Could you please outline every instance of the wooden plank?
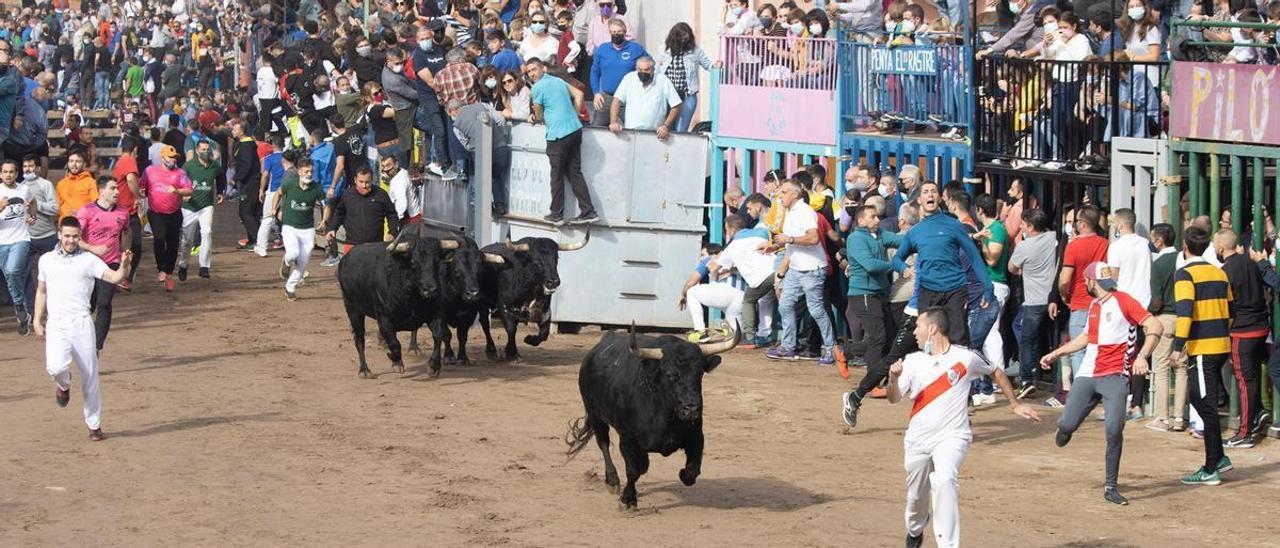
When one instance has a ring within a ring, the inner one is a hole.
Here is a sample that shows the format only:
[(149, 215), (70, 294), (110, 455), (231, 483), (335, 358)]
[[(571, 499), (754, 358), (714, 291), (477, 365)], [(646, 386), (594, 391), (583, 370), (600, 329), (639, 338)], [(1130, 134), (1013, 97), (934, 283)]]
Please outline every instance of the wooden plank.
[[(113, 138), (118, 139), (123, 134), (119, 128), (91, 128), (94, 139), (101, 138)], [(52, 128), (48, 130), (47, 139), (61, 139), (65, 138), (65, 134), (62, 128)]]

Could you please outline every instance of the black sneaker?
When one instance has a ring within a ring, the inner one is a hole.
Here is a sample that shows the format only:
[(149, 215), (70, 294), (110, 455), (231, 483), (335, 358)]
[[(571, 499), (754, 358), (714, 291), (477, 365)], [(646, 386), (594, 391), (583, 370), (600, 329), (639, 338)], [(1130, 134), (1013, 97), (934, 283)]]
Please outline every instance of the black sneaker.
[(1016, 399), (1026, 399), (1035, 395), (1037, 391), (1037, 389), (1034, 382), (1026, 382), (1018, 394)]
[(851, 429), (856, 427), (857, 423), (858, 415), (860, 408), (860, 402), (854, 396), (854, 392), (850, 391), (845, 393), (842, 398), (843, 406), (842, 416), (844, 421)]
[(581, 224), (588, 224), (596, 222), (599, 220), (598, 214), (591, 212), (580, 215), (568, 221), (568, 224), (572, 224), (576, 225)]
[(92, 441), (103, 441), (106, 437), (102, 430), (99, 428), (90, 430), (89, 435), (89, 439)]
[(1059, 447), (1065, 447), (1070, 441), (1072, 437), (1072, 434), (1064, 432), (1058, 430), (1055, 436), (1055, 444)]
[(1270, 420), (1270, 416), (1268, 412), (1264, 411), (1259, 413), (1252, 426), (1250, 432), (1251, 434), (1258, 435), (1264, 433), (1266, 425)]
[(209, 268), (205, 267), (201, 267), (198, 272), (198, 276), (207, 279), (211, 278)]
[(18, 334), (21, 336), (28, 336), (31, 331), (31, 316), (26, 312), (25, 308), (20, 308), (16, 310), (18, 325)]
[(1119, 493), (1116, 487), (1112, 486), (1104, 487), (1104, 498), (1107, 502), (1118, 505), (1128, 505), (1128, 500)]
[(69, 389), (65, 390), (57, 387), (55, 395), (56, 402), (59, 407), (65, 407), (68, 405), (70, 398), (70, 393)]
[(562, 215), (549, 214), (543, 217), (543, 220), (557, 227), (562, 226), (566, 223)]
[(179, 268), (178, 273), (178, 281), (186, 281), (188, 274), (188, 269), (184, 267), (183, 268)]
[(906, 548), (922, 548), (924, 539), (923, 534), (914, 536), (908, 535), (906, 538), (905, 544)]
[(1240, 436), (1242, 435), (1237, 435), (1223, 442), (1224, 447), (1235, 448), (1251, 448), (1255, 447), (1256, 443), (1252, 435)]

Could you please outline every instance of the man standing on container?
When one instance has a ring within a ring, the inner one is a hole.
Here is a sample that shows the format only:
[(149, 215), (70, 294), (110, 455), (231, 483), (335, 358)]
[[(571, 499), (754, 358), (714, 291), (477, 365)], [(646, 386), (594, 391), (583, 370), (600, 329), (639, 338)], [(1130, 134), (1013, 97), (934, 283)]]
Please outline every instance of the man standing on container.
[(525, 63), (524, 70), (529, 81), (533, 83), (531, 107), (532, 111), (531, 122), (546, 124), (546, 151), (550, 164), (552, 200), (550, 213), (543, 219), (557, 226), (564, 225), (564, 192), (567, 179), (577, 200), (580, 214), (568, 222), (572, 224), (588, 224), (598, 220), (581, 167), (582, 125), (578, 118), (577, 112), (582, 100), (581, 94), (562, 80), (546, 74), (546, 64), (539, 58), (532, 58)]

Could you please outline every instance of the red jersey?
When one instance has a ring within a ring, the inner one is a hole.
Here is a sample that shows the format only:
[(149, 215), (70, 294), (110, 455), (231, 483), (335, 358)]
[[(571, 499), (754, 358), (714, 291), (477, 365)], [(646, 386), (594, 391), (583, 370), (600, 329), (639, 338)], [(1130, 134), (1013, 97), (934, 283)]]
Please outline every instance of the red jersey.
[(1132, 349), (1136, 343), (1136, 328), (1151, 315), (1136, 299), (1125, 293), (1117, 291), (1102, 299), (1093, 300), (1089, 306), (1086, 330), (1089, 340), (1080, 369), (1076, 375), (1080, 377), (1099, 377), (1116, 374), (1128, 374)]
[(1079, 236), (1068, 243), (1064, 255), (1062, 266), (1068, 266), (1073, 267), (1070, 298), (1068, 304), (1070, 311), (1076, 311), (1088, 309), (1093, 300), (1085, 288), (1084, 269), (1093, 262), (1100, 261), (1105, 261), (1109, 244), (1107, 238), (1094, 234), (1084, 236)]

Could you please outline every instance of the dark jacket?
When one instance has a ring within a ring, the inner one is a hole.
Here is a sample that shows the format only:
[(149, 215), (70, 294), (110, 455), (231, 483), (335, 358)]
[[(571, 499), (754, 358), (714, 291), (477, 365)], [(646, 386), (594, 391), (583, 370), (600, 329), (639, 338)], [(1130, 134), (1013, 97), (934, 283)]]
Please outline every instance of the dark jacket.
[(346, 227), (346, 243), (358, 245), (362, 243), (379, 242), (383, 240), (383, 226), (384, 220), (393, 235), (399, 232), (399, 222), (394, 205), (386, 192), (375, 185), (367, 195), (361, 195), (353, 189), (343, 193), (339, 199), (325, 228), (326, 232), (336, 231), (339, 226)]
[(1148, 311), (1155, 315), (1170, 314), (1175, 314), (1174, 306), (1173, 275), (1177, 268), (1176, 264), (1179, 252), (1175, 251), (1161, 255), (1153, 261), (1151, 273), (1151, 299)]
[(161, 76), (161, 97), (166, 99), (175, 97), (181, 93), (182, 67), (176, 63), (166, 67)]
[(233, 143), (233, 164), (235, 168), (235, 177), (233, 182), (237, 184), (241, 194), (251, 193), (256, 195), (261, 177), (261, 163), (257, 156), (257, 144), (252, 138), (244, 137), (240, 141)]
[(1240, 333), (1270, 329), (1270, 317), (1265, 292), (1265, 284), (1259, 268), (1244, 254), (1237, 253), (1227, 258), (1223, 265), (1223, 269), (1226, 273), (1231, 287), (1234, 305), (1231, 332)]

